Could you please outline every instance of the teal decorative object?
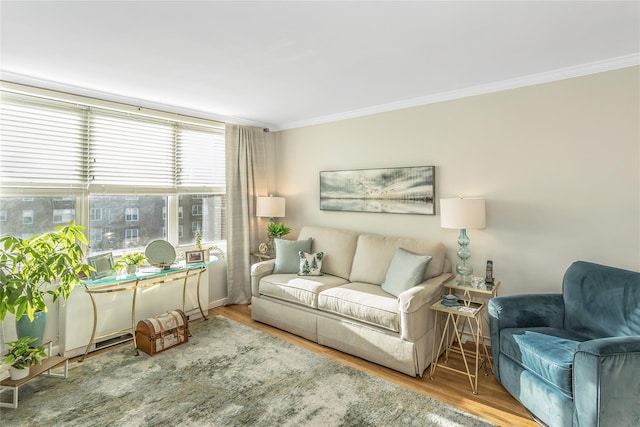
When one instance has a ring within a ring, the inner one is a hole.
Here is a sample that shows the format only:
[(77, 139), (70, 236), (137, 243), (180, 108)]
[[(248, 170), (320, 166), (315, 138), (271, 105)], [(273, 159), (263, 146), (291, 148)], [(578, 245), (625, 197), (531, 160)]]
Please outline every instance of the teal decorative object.
[(42, 344), (47, 320), (47, 312), (41, 311), (36, 311), (34, 314), (34, 318), (32, 322), (26, 313), (22, 315), (19, 319), (16, 319), (16, 329), (17, 337), (19, 338), (27, 336), (37, 338), (37, 340), (31, 346), (38, 346)]
[(466, 229), (484, 228), (486, 223), (485, 201), (482, 199), (458, 198), (452, 198), (450, 199), (441, 199), (440, 204), (441, 226), (444, 228), (459, 229), (460, 233), (457, 242), (459, 246), (457, 253), (459, 260), (456, 267), (457, 276), (456, 281), (469, 283), (471, 281), (473, 270), (472, 266), (467, 262), (471, 255), (469, 248), (470, 240), (466, 233)]

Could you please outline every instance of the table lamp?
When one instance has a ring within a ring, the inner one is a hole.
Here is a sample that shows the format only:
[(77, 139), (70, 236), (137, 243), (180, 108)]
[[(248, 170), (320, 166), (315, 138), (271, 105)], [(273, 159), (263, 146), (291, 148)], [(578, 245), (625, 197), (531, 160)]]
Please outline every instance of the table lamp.
[[(262, 196), (257, 198), (256, 203), (256, 217), (268, 217), (270, 225), (274, 222), (274, 217), (285, 217), (285, 198), (281, 197), (275, 197), (271, 196), (267, 197)], [(265, 248), (262, 243), (259, 247), (260, 253), (274, 255), (275, 253), (274, 241), (272, 236), (269, 232), (269, 226), (267, 227), (267, 234), (269, 239)]]
[(468, 247), (470, 242), (465, 229), (484, 228), (486, 223), (485, 203), (485, 199), (463, 198), (451, 198), (449, 199), (440, 199), (441, 228), (460, 229), (460, 234), (457, 241), (459, 245), (457, 253), (459, 260), (456, 266), (457, 280), (461, 282), (470, 282), (473, 271), (473, 267), (466, 261), (472, 256)]
[(268, 217), (270, 222), (274, 222), (274, 217), (285, 217), (285, 198), (281, 197), (275, 197), (271, 196), (267, 197), (261, 196), (257, 197), (256, 206), (256, 217)]

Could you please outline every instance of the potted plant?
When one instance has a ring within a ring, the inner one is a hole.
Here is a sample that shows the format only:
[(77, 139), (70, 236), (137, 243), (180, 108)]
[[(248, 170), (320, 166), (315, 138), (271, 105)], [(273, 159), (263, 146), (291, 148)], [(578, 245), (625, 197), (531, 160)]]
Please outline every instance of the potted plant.
[(39, 339), (35, 337), (24, 336), (15, 341), (5, 343), (8, 348), (8, 354), (3, 358), (2, 363), (11, 365), (11, 379), (16, 380), (24, 378), (29, 375), (30, 367), (37, 364), (41, 364), (43, 359), (47, 357), (43, 345), (31, 346)]
[(117, 269), (121, 271), (121, 270), (126, 269), (127, 273), (132, 274), (136, 272), (138, 266), (143, 264), (146, 261), (146, 257), (140, 252), (135, 252), (131, 253), (125, 254), (118, 259), (115, 264)]
[(79, 284), (82, 277), (88, 277), (93, 268), (85, 262), (82, 244), (87, 246), (88, 242), (83, 232), (85, 227), (77, 225), (72, 220), (68, 225), (56, 227), (56, 231), (38, 234), (26, 239), (13, 236), (0, 237), (0, 321), (4, 320), (7, 312), (15, 314), (18, 336), (28, 335), (41, 338), (35, 343), (40, 344), (44, 330), (47, 309), (44, 297), (49, 293), (55, 302), (58, 297), (68, 298), (75, 285)]
[(269, 222), (267, 230), (268, 230), (268, 237), (271, 239), (280, 238), (290, 233), (291, 229), (282, 223)]
[(202, 242), (202, 233), (198, 230), (195, 234), (195, 250), (204, 250), (205, 261), (209, 261), (210, 253), (213, 252), (214, 256), (224, 257), (223, 251), (216, 245), (212, 245), (203, 249)]
[(281, 238), (286, 235), (290, 233), (291, 229), (283, 224), (285, 223), (268, 222), (267, 233), (269, 240), (268, 244), (269, 254), (273, 256), (275, 253), (274, 238)]

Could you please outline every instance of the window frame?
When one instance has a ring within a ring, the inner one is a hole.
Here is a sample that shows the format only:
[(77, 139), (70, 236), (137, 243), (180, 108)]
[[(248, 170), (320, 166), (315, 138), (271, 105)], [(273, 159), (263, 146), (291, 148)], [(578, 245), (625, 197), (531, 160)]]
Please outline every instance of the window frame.
[[(92, 188), (89, 181), (84, 188), (63, 188), (61, 186), (36, 185), (25, 187), (1, 187), (3, 197), (20, 197), (33, 200), (34, 197), (59, 197), (75, 200), (75, 222), (87, 227), (86, 234), (91, 236), (91, 221), (108, 221), (112, 216), (119, 214), (108, 208), (95, 208), (90, 205), (89, 200), (91, 196), (107, 194), (124, 195), (131, 199), (137, 199), (139, 195), (160, 195), (168, 197), (167, 210), (163, 215), (167, 217), (166, 226), (166, 239), (175, 246), (180, 246), (181, 231), (185, 228), (182, 222), (185, 218), (183, 206), (178, 206), (178, 199), (186, 195), (198, 195), (194, 198), (201, 198), (216, 195), (226, 195), (226, 187), (224, 183), (220, 185), (207, 185), (183, 186), (178, 178), (173, 186), (160, 188), (145, 188), (117, 185)], [(0, 85), (0, 94), (8, 94), (31, 97), (48, 101), (80, 105), (88, 115), (93, 111), (113, 111), (129, 115), (137, 115), (175, 123), (176, 132), (184, 129), (209, 131), (218, 138), (217, 143), (224, 147), (224, 123), (213, 120), (140, 107), (123, 103), (108, 101), (2, 81)], [(145, 223), (138, 213), (137, 218), (126, 222), (131, 225)], [(31, 210), (31, 222), (25, 225), (30, 226), (37, 222), (35, 217), (40, 211)], [(213, 243), (224, 242), (224, 239), (207, 241), (202, 243)], [(226, 240), (226, 229), (222, 233)], [(221, 159), (224, 168), (224, 155)], [(98, 209), (100, 214), (96, 213), (93, 209)], [(227, 223), (225, 218), (220, 224)], [(181, 246), (190, 246), (184, 242)], [(23, 212), (21, 224), (25, 217)], [(99, 224), (96, 228), (103, 228)]]

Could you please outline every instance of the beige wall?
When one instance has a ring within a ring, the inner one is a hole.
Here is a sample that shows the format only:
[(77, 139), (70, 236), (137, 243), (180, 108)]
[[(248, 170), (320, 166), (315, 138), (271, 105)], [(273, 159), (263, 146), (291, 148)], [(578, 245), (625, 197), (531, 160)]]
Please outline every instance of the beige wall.
[(486, 259), (493, 259), (495, 275), (503, 283), (502, 294), (560, 291), (563, 273), (573, 260), (586, 260), (640, 271), (640, 67), (619, 70), (545, 84), (279, 132), (275, 134), (277, 163), (276, 193), (287, 197), (287, 215), (284, 222), (297, 232), (303, 224), (320, 225), (400, 236), (412, 236), (442, 240), (447, 245), (450, 257), (455, 263), (458, 231), (440, 228), (439, 208), (435, 216), (319, 211), (319, 171), (348, 169), (436, 165), (436, 195), (438, 199), (461, 195), (485, 197), (487, 204), (487, 228), (469, 231), (473, 266), (476, 274), (483, 275)]

